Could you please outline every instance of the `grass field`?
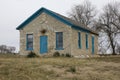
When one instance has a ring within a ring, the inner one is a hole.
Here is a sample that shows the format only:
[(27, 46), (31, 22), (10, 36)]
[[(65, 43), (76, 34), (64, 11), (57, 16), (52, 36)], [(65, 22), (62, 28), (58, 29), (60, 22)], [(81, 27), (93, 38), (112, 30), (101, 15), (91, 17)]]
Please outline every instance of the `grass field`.
[(10, 55), (6, 56), (0, 55), (0, 80), (120, 80), (120, 56), (112, 57), (102, 57), (94, 58), (84, 59), (66, 58), (61, 57), (55, 58), (24, 58), (16, 56)]

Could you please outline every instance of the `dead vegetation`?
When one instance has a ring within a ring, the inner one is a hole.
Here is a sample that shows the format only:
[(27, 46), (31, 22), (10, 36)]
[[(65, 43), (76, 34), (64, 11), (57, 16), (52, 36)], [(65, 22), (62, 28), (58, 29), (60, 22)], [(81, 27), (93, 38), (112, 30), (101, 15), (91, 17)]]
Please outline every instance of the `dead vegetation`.
[(0, 55), (0, 80), (119, 80), (120, 78), (120, 56), (110, 57), (101, 57), (95, 58), (83, 59), (67, 58), (63, 57), (45, 58), (26, 58), (18, 57), (16, 58), (11, 56), (7, 57), (2, 56), (2, 58)]

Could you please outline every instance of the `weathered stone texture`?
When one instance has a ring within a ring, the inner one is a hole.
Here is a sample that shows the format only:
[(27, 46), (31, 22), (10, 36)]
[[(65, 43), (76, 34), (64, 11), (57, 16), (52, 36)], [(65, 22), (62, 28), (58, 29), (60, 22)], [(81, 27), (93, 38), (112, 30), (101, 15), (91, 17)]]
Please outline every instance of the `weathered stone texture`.
[[(32, 33), (34, 37), (33, 40), (34, 40), (33, 45), (34, 52), (40, 55), (40, 36), (44, 35), (48, 36), (48, 54), (51, 54), (57, 51), (56, 49), (55, 51), (56, 45), (56, 37), (55, 32), (63, 32), (63, 46), (64, 50), (58, 50), (59, 52), (64, 54), (69, 53), (73, 55), (79, 55), (84, 54), (91, 55), (91, 41), (92, 43), (91, 38), (91, 36), (95, 36), (95, 53), (97, 53), (97, 36), (92, 34), (87, 33), (89, 34), (89, 49), (87, 50), (85, 46), (85, 35), (86, 33), (81, 31), (82, 39), (82, 47), (80, 50), (78, 47), (78, 30), (73, 29), (69, 26), (59, 21), (51, 16), (46, 14), (47, 13), (43, 13), (40, 15), (35, 19), (27, 25), (22, 29), (20, 31), (20, 51), (21, 55), (27, 55), (28, 52), (30, 52), (26, 50), (26, 34), (30, 34)], [(43, 33), (42, 35), (41, 30), (45, 29), (48, 31), (44, 34)]]
[[(71, 53), (76, 56), (83, 55), (89, 55), (89, 57), (92, 53), (92, 36), (94, 36), (95, 40), (94, 44), (95, 43), (94, 47), (95, 45), (95, 54), (97, 54), (98, 48), (97, 49), (98, 45), (97, 39), (98, 37), (96, 35), (89, 33), (81, 31), (80, 31), (73, 29), (72, 30), (72, 42), (71, 49)], [(78, 32), (82, 33), (81, 34), (81, 50), (78, 46)], [(86, 49), (86, 34), (88, 34), (88, 49)]]
[[(33, 42), (34, 46), (34, 52), (38, 54), (40, 54), (40, 36), (45, 35), (49, 36), (48, 37), (48, 51), (49, 53), (47, 54), (53, 53), (57, 50), (55, 50), (56, 46), (56, 37), (55, 32), (63, 32), (63, 46), (64, 50), (59, 50), (60, 53), (69, 53), (71, 52), (70, 43), (71, 29), (72, 28), (68, 26), (61, 22), (50, 16), (45, 14), (46, 13), (42, 13), (40, 16), (35, 19), (25, 27), (21, 30), (20, 31), (20, 53), (22, 54), (26, 54), (29, 52), (26, 49), (26, 34), (30, 34), (32, 33), (34, 37), (34, 44)], [(42, 35), (41, 30), (45, 29), (48, 31), (44, 34), (43, 33)]]

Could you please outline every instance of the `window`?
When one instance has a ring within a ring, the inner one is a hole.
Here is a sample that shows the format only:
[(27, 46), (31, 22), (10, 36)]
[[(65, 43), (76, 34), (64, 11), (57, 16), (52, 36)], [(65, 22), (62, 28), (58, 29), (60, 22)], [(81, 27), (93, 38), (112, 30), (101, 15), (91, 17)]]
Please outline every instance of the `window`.
[(88, 34), (86, 34), (86, 49), (88, 49)]
[(78, 48), (82, 49), (80, 48), (82, 47), (81, 44), (81, 34), (82, 33), (78, 32)]
[(92, 36), (92, 54), (94, 54), (94, 46), (95, 48), (94, 43), (95, 45), (94, 40), (94, 36)]
[(61, 50), (59, 49), (63, 49), (63, 32), (56, 32), (56, 49)]
[(26, 45), (27, 49), (28, 50), (33, 50), (33, 34), (27, 34), (27, 47)]

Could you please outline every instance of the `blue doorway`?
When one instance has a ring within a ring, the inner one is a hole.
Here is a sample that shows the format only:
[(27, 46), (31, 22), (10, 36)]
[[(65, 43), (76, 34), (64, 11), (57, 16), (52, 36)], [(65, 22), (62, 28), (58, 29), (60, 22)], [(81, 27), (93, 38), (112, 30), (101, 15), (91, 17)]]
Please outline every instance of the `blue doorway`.
[(48, 37), (46, 36), (40, 36), (40, 54), (43, 54), (48, 52), (48, 49), (47, 46), (48, 48), (47, 44), (48, 46), (47, 40), (48, 42)]
[(92, 35), (92, 54), (94, 54), (94, 37)]

